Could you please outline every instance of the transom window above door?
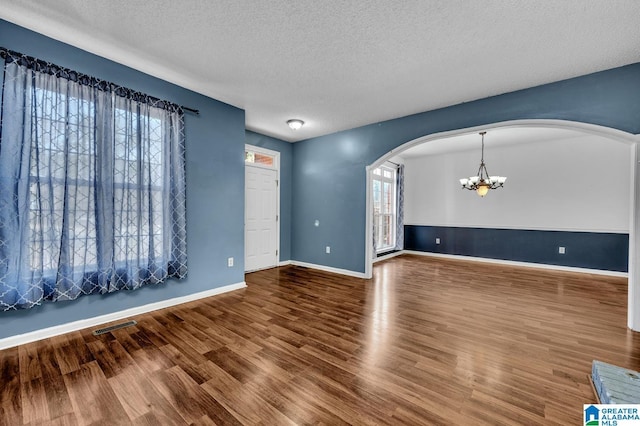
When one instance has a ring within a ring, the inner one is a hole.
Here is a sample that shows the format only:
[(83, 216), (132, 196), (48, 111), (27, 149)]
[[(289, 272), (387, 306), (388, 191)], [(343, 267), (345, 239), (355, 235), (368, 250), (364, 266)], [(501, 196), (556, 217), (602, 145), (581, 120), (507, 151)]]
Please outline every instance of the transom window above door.
[(259, 165), (265, 167), (272, 168), (276, 168), (275, 157), (272, 155), (267, 154), (250, 150), (245, 150), (245, 163), (248, 164)]

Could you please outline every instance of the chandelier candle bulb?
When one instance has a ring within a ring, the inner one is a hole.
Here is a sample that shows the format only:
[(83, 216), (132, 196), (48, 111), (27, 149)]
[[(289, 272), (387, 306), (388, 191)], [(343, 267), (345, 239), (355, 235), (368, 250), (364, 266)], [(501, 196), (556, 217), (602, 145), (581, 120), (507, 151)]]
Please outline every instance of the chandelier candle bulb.
[(482, 139), (481, 162), (477, 175), (466, 178), (458, 179), (463, 189), (475, 190), (480, 197), (484, 197), (490, 189), (495, 189), (503, 187), (507, 178), (502, 176), (489, 176), (484, 160), (484, 136), (487, 132), (480, 132)]

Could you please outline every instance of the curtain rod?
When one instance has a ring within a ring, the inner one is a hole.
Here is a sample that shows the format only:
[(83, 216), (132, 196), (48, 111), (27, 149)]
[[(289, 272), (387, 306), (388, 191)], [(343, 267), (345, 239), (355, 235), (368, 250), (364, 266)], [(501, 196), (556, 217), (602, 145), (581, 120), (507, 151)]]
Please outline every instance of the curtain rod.
[[(103, 88), (106, 86), (112, 90), (121, 90), (127, 92), (127, 96), (135, 100), (137, 96), (142, 96), (146, 99), (162, 102), (167, 105), (171, 105), (178, 106), (174, 103), (151, 96), (116, 84), (111, 82), (87, 75), (81, 73), (37, 58), (26, 55), (22, 53), (10, 50), (0, 46), (0, 57), (7, 63), (15, 62), (23, 66), (27, 66), (40, 72), (45, 72), (51, 74), (67, 74), (64, 78), (87, 86)], [(199, 110), (183, 106), (180, 107), (184, 110), (199, 116)]]
[(392, 164), (396, 166), (399, 166), (400, 164), (394, 162), (389, 160), (384, 161)]
[(199, 110), (190, 108), (188, 107), (182, 106), (182, 109), (186, 111), (188, 111), (196, 115), (198, 115), (200, 114)]

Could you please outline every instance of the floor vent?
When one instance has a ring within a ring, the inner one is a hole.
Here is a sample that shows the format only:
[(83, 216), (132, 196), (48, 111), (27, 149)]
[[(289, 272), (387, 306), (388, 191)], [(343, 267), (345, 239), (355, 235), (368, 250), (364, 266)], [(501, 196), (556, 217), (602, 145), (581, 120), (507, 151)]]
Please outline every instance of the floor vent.
[(130, 321), (115, 325), (95, 330), (94, 330), (92, 334), (98, 336), (96, 335), (101, 335), (115, 330), (136, 325), (138, 323), (137, 322), (133, 320), (131, 321)]

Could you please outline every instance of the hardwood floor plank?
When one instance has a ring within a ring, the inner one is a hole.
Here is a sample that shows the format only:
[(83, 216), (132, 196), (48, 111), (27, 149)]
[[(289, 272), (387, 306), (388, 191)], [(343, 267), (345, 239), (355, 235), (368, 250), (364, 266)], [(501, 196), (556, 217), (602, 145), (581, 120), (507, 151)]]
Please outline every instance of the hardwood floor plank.
[(414, 407), (399, 407), (392, 416), (392, 424), (407, 425), (423, 425), (446, 426), (453, 424), (464, 424), (462, 423), (456, 423), (455, 420), (450, 417), (445, 418), (433, 412), (427, 412), (417, 409)]
[(159, 349), (173, 364), (174, 366), (178, 366), (185, 372), (195, 381), (200, 385), (211, 378), (198, 367), (207, 361), (205, 358), (195, 361), (186, 354), (180, 350), (183, 349), (172, 345), (165, 345)]
[(80, 425), (74, 413), (70, 413), (53, 419), (49, 422), (43, 423), (49, 426), (75, 426)]
[(55, 353), (53, 345), (46, 344), (46, 341), (39, 341), (37, 344), (37, 352), (42, 374), (42, 378), (46, 381), (59, 377), (62, 375)]
[(80, 369), (81, 365), (80, 361), (77, 359), (76, 354), (74, 350), (71, 345), (67, 344), (63, 346), (55, 346), (55, 350), (56, 362), (62, 374), (67, 374)]
[(204, 355), (207, 357), (207, 358), (226, 372), (240, 382), (245, 383), (253, 379), (252, 378), (261, 373), (260, 369), (256, 366), (231, 350), (230, 348), (225, 347), (218, 350), (212, 351)]
[(86, 344), (89, 349), (100, 366), (106, 378), (110, 378), (119, 374), (123, 370), (134, 363), (132, 358), (116, 340), (111, 340), (105, 339), (105, 341), (101, 341), (97, 340)]
[(177, 366), (164, 371), (158, 372), (150, 376), (150, 380), (158, 390), (167, 400), (171, 405), (189, 424), (197, 421), (205, 415), (209, 416), (214, 422), (223, 424), (236, 425), (242, 424), (216, 400), (196, 383), (191, 377)]
[(37, 378), (32, 380), (21, 383), (21, 399), (23, 402), (22, 412), (23, 412), (22, 424), (35, 424), (44, 422), (49, 420), (50, 416), (44, 384), (42, 378)]
[[(43, 379), (45, 385), (46, 398), (50, 419), (64, 418), (63, 419), (71, 418), (75, 421), (75, 416), (67, 388), (63, 377), (61, 376), (50, 376)], [(31, 396), (23, 394), (23, 398)]]
[(42, 378), (41, 364), (38, 356), (37, 343), (32, 343), (23, 345), (18, 348), (20, 368), (20, 382), (27, 382), (33, 380)]
[(205, 415), (196, 421), (192, 423), (192, 426), (216, 426), (216, 424), (209, 416)]
[[(153, 317), (148, 317), (146, 321), (138, 327), (139, 332), (134, 335), (134, 337), (139, 344), (143, 347), (148, 342), (159, 348), (170, 343), (162, 337), (162, 333), (163, 327), (159, 325), (157, 326), (152, 326), (154, 321), (155, 321)], [(159, 332), (153, 331), (155, 330)]]
[(163, 370), (171, 367), (176, 364), (170, 360), (162, 351), (154, 346), (141, 349), (131, 353), (133, 360), (140, 369), (148, 374), (152, 373), (159, 370)]
[(70, 398), (74, 413), (80, 422), (84, 424), (100, 423), (121, 424), (126, 424), (128, 417), (108, 382), (101, 368), (97, 361), (92, 361), (84, 364), (77, 370), (64, 375), (64, 379)]
[(138, 325), (95, 336), (87, 329), (0, 352), (0, 425), (43, 424), (226, 425), (230, 424), (395, 425), (463, 425), (578, 424), (582, 416), (582, 404), (595, 402), (587, 377), (594, 359), (640, 371), (640, 334), (626, 329), (627, 279), (405, 255), (375, 264), (373, 280), (365, 280), (292, 266), (246, 274), (248, 288), (134, 317)]
[(207, 382), (202, 385), (203, 389), (218, 401), (242, 423), (247, 424), (284, 425), (289, 424), (293, 424), (292, 420), (286, 417), (283, 413), (279, 411), (253, 392), (212, 362), (209, 363), (211, 369), (218, 370), (215, 374), (215, 378)]
[[(298, 424), (348, 425), (347, 423), (331, 411), (324, 408), (316, 404), (312, 395), (306, 394), (300, 394), (297, 389), (292, 386), (288, 383), (284, 383), (272, 377), (266, 377), (262, 380), (249, 382), (245, 386), (255, 394), (267, 402), (279, 411), (285, 416)], [(273, 391), (278, 388), (278, 392)]]
[(9, 426), (22, 424), (23, 415), (23, 406), (21, 396), (20, 369), (19, 360), (19, 348), (11, 348), (0, 352), (0, 382), (2, 386), (0, 394), (0, 424)]
[(294, 389), (297, 389), (299, 395), (305, 394), (314, 399), (314, 403), (322, 407), (326, 410), (330, 410), (348, 424), (369, 425), (378, 425), (387, 423), (388, 418), (375, 407), (373, 407), (365, 401), (359, 400), (357, 404), (350, 404), (345, 394), (338, 392), (336, 388), (327, 384), (315, 380), (313, 376), (307, 375), (299, 375), (291, 382)]
[(180, 414), (161, 393), (157, 392), (155, 387), (147, 374), (145, 377), (141, 379), (137, 385), (144, 391), (144, 399), (149, 400), (148, 412), (141, 416), (134, 419), (131, 424), (149, 424), (153, 426), (164, 425), (178, 426), (187, 424)]
[(136, 334), (139, 330), (135, 327), (130, 327), (126, 328), (112, 331), (111, 333), (114, 337), (124, 349), (129, 354), (141, 349), (141, 347), (137, 340), (132, 337), (133, 334)]
[(118, 374), (107, 379), (129, 419), (134, 420), (145, 415), (150, 412), (151, 403), (147, 397), (147, 394), (150, 386), (146, 381), (144, 372), (134, 367), (130, 367), (124, 369)]

